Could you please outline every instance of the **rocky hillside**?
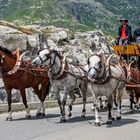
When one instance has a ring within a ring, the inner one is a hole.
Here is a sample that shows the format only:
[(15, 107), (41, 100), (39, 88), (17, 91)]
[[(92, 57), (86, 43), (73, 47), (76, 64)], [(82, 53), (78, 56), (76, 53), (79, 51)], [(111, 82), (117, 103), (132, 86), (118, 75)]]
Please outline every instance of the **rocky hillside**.
[(81, 31), (97, 29), (100, 29), (107, 33), (114, 34), (114, 30), (116, 30), (118, 26), (118, 21), (121, 17), (125, 17), (129, 19), (131, 25), (134, 27), (139, 20), (140, 22), (140, 1), (138, 0), (0, 0), (0, 18), (5, 20), (14, 22), (17, 24), (31, 24), (35, 23), (48, 25), (52, 25), (64, 27), (68, 27), (68, 28), (73, 30), (74, 31), (80, 30)]

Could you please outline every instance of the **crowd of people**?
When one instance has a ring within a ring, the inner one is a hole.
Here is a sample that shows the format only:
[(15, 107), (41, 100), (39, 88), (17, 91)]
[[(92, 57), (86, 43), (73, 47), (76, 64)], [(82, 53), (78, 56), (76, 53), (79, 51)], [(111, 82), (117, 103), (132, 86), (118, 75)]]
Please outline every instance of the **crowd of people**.
[(135, 29), (133, 35), (132, 33), (132, 29), (130, 25), (128, 25), (128, 20), (124, 18), (119, 21), (123, 23), (122, 24), (119, 28), (118, 30), (118, 34), (117, 41), (118, 45), (122, 45), (120, 46), (125, 45), (127, 45), (132, 43), (133, 42), (137, 43), (140, 48), (140, 23), (138, 23), (138, 27)]

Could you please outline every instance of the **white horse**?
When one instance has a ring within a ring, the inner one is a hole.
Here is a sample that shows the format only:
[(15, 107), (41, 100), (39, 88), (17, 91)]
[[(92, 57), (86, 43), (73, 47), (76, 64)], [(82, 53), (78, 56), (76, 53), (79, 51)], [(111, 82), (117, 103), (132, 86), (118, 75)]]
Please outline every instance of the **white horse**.
[[(45, 66), (50, 67), (50, 73), (49, 71), (50, 78), (52, 82), (53, 90), (58, 101), (58, 103), (60, 107), (61, 117), (60, 121), (62, 122), (66, 121), (65, 110), (65, 108), (67, 96), (68, 94), (71, 98), (72, 99), (70, 104), (68, 108), (68, 116), (71, 117), (72, 106), (75, 100), (75, 96), (73, 92), (74, 89), (79, 88), (80, 88), (81, 91), (83, 96), (83, 106), (82, 115), (84, 118), (86, 110), (85, 111), (86, 97), (87, 84), (85, 80), (84, 81), (85, 72), (83, 68), (70, 64), (67, 63), (66, 59), (65, 59), (67, 54), (66, 54), (63, 56), (61, 56), (58, 52), (54, 50), (45, 49), (39, 52), (39, 56), (32, 61), (33, 65), (41, 65), (43, 64)], [(63, 93), (61, 92), (62, 90), (63, 92)]]
[(113, 98), (113, 93), (117, 92), (118, 96), (118, 113), (116, 118), (119, 119), (121, 119), (121, 98), (123, 91), (125, 87), (125, 74), (122, 68), (118, 65), (111, 65), (110, 62), (111, 56), (106, 60), (103, 54), (99, 53), (100, 54), (93, 54), (89, 57), (88, 62), (89, 69), (88, 72), (88, 78), (90, 82), (90, 84), (89, 85), (94, 98), (93, 104), (95, 109), (95, 125), (100, 125), (100, 123), (99, 108), (98, 109), (99, 103), (98, 96), (106, 96), (108, 101), (108, 103), (107, 104), (109, 113), (108, 114), (108, 118), (107, 123), (110, 124), (112, 123), (112, 109), (113, 101), (112, 96)]

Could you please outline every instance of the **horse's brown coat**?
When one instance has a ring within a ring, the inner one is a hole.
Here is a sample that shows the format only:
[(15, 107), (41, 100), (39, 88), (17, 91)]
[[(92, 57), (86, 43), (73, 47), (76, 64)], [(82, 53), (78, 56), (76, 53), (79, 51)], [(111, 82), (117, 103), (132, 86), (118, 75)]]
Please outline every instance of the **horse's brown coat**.
[[(128, 73), (125, 74), (127, 75), (129, 80), (130, 80), (131, 83), (140, 84), (140, 73), (138, 69), (137, 68), (133, 68), (131, 67), (129, 71), (127, 66), (122, 67), (126, 70), (124, 71)], [(126, 89), (130, 91), (130, 103), (131, 101), (130, 107), (132, 110), (133, 106), (132, 104), (134, 103), (134, 104), (138, 103), (140, 95), (140, 87), (134, 87), (134, 88), (127, 86)]]
[[(8, 99), (8, 112), (12, 111), (11, 110), (11, 91), (12, 89), (16, 89), (20, 91), (22, 98), (22, 100), (24, 104), (26, 109), (28, 108), (26, 97), (25, 88), (27, 88), (32, 87), (39, 98), (41, 102), (45, 102), (44, 101), (46, 97), (46, 92), (47, 86), (49, 82), (49, 79), (47, 75), (47, 70), (41, 70), (36, 68), (36, 69), (29, 63), (22, 61), (21, 64), (20, 69), (13, 74), (9, 75), (6, 73), (9, 71), (15, 66), (16, 60), (16, 54), (9, 51), (9, 50), (2, 47), (0, 47), (0, 65), (2, 76), (4, 82), (4, 86), (7, 93)], [(41, 83), (41, 90), (39, 90), (38, 86), (40, 85)]]

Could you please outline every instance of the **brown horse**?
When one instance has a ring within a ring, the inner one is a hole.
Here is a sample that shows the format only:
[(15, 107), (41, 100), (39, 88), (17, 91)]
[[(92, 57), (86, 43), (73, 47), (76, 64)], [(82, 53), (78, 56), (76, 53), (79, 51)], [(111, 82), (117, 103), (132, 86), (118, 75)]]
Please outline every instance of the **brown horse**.
[[(140, 95), (140, 87), (136, 87), (135, 85), (129, 85), (131, 86), (126, 86), (126, 90), (130, 92), (130, 107), (131, 111), (133, 108), (133, 104), (136, 104), (137, 109), (139, 109), (139, 104), (138, 103)], [(134, 68), (131, 67), (131, 62), (130, 64), (127, 68), (127, 79), (132, 83), (138, 85), (140, 85), (140, 72), (136, 67)]]
[[(10, 120), (12, 119), (11, 102), (12, 104), (11, 95), (11, 91), (12, 89), (16, 89), (20, 91), (22, 98), (22, 100), (26, 109), (26, 117), (29, 118), (31, 117), (30, 112), (30, 111), (27, 104), (25, 88), (29, 88), (32, 87), (37, 95), (41, 102), (37, 112), (37, 115), (45, 115), (45, 109), (43, 103), (49, 90), (49, 85), (50, 85), (48, 76), (47, 75), (47, 70), (42, 68), (34, 69), (32, 65), (26, 62), (22, 61), (19, 69), (13, 73), (10, 73), (10, 71), (12, 71), (15, 66), (15, 65), (19, 60), (19, 51), (13, 52), (13, 53), (7, 49), (0, 46), (0, 64), (1, 72), (4, 84), (5, 89), (7, 93), (8, 103), (8, 110), (9, 114), (6, 120)], [(39, 89), (39, 85), (41, 85), (41, 89)]]

